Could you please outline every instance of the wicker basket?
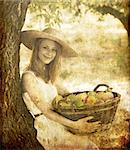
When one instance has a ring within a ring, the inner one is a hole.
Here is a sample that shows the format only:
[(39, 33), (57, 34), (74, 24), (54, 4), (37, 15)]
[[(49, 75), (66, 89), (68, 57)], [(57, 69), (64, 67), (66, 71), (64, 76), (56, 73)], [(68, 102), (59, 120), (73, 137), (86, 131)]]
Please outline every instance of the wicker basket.
[[(53, 106), (55, 111), (65, 117), (74, 121), (75, 121), (82, 118), (90, 116), (91, 116), (95, 117), (88, 122), (91, 122), (100, 121), (102, 125), (100, 129), (97, 131), (103, 131), (110, 128), (112, 122), (114, 118), (120, 98), (121, 97), (120, 94), (113, 92), (114, 98), (109, 100), (106, 100), (108, 101), (103, 103), (92, 105), (88, 105), (86, 108), (82, 109), (77, 109), (55, 108), (55, 106)], [(96, 90), (101, 86), (104, 86), (108, 88), (109, 86), (105, 84), (99, 84), (93, 91), (100, 92)], [(84, 92), (76, 92), (72, 94), (77, 94), (82, 93)], [(75, 133), (77, 132), (72, 129), (68, 129)], [(69, 95), (65, 95), (64, 97), (66, 97), (71, 94), (67, 94)], [(83, 91), (87, 93), (90, 91)]]

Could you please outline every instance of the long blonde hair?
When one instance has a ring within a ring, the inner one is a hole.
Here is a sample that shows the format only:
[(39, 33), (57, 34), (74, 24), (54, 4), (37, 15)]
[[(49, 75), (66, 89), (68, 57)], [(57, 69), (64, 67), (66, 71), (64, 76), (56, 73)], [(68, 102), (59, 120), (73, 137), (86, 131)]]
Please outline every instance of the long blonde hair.
[(47, 84), (49, 80), (53, 83), (56, 79), (58, 75), (61, 62), (61, 49), (59, 49), (56, 51), (56, 55), (54, 59), (48, 64), (43, 64), (43, 66), (44, 70), (38, 70), (38, 66), (37, 68), (38, 62), (38, 54), (39, 46), (43, 39), (41, 38), (39, 38), (35, 40), (34, 45), (33, 51), (29, 67), (28, 69), (33, 71), (36, 75), (40, 77), (41, 77)]

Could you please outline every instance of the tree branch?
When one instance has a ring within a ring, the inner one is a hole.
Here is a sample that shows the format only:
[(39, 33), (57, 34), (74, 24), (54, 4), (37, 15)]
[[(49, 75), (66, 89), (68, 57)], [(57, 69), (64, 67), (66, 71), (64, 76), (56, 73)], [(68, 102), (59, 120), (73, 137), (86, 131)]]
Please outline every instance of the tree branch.
[(114, 16), (114, 17), (119, 19), (123, 25), (126, 30), (128, 30), (128, 18), (124, 16), (125, 15), (121, 12), (120, 12), (117, 10), (109, 6), (101, 6), (103, 7), (100, 6), (95, 9), (102, 14), (102, 15), (110, 13), (108, 14), (110, 14)]

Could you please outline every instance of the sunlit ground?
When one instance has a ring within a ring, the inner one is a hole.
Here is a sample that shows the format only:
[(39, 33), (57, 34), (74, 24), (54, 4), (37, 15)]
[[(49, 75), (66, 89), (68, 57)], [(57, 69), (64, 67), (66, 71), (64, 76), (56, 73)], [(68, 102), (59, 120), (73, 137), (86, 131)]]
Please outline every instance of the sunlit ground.
[[(61, 71), (60, 75), (60, 79), (69, 90), (71, 92), (76, 91), (89, 90), (93, 90), (95, 86), (101, 83), (105, 83), (112, 87), (113, 91), (117, 92), (121, 94), (121, 100), (120, 107), (124, 107), (130, 111), (130, 92), (129, 87), (130, 83), (129, 76), (129, 54), (127, 46), (128, 46), (127, 38), (127, 34), (121, 22), (110, 15), (106, 15), (103, 21), (99, 21), (99, 16), (88, 12), (85, 17), (81, 18), (80, 22), (74, 22), (68, 21), (69, 16), (65, 15), (64, 20), (60, 27), (54, 26), (58, 29), (62, 31), (72, 47), (79, 53), (79, 58), (69, 58), (67, 59), (63, 58)], [(45, 27), (44, 21), (40, 20), (39, 22), (33, 21), (33, 17), (28, 14), (26, 18), (25, 24), (22, 30), (29, 29), (34, 29), (43, 30)], [(20, 68), (21, 74), (28, 64), (31, 55), (31, 51), (30, 51), (21, 44), (21, 57)]]

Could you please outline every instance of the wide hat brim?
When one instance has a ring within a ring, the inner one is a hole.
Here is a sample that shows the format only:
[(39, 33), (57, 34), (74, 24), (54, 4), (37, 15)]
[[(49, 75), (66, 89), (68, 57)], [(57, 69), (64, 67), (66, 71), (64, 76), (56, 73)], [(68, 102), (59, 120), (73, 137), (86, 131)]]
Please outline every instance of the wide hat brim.
[(37, 38), (44, 38), (49, 39), (55, 41), (61, 45), (62, 47), (62, 56), (65, 57), (75, 57), (79, 55), (64, 41), (54, 36), (50, 35), (50, 34), (43, 31), (32, 30), (28, 30), (26, 31), (22, 31), (21, 34), (21, 43), (22, 43), (28, 48), (31, 50), (33, 50), (34, 44)]

